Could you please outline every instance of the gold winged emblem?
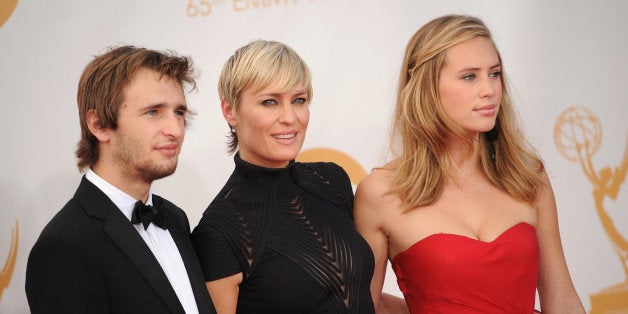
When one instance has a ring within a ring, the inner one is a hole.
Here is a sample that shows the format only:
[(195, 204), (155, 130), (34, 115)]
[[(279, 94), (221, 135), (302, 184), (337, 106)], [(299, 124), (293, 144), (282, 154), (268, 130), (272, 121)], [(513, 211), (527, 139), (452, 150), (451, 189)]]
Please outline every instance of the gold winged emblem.
[(602, 140), (602, 128), (599, 120), (589, 109), (579, 106), (567, 108), (559, 117), (555, 125), (554, 138), (557, 147), (562, 156), (571, 161), (579, 162), (585, 175), (592, 185), (592, 192), (597, 213), (614, 250), (618, 257), (625, 273), (624, 281), (612, 286), (603, 289), (599, 292), (590, 296), (591, 304), (591, 314), (604, 313), (628, 313), (628, 241), (620, 232), (605, 207), (605, 199), (616, 200), (621, 186), (626, 178), (628, 167), (628, 141), (625, 146), (623, 157), (619, 165), (615, 167), (605, 166), (597, 170), (593, 163), (592, 158), (599, 148)]
[(18, 250), (19, 236), (19, 225), (16, 219), (15, 227), (12, 231), (11, 242), (9, 253), (2, 269), (0, 272), (0, 300), (2, 297), (3, 291), (8, 287), (11, 280), (16, 260)]

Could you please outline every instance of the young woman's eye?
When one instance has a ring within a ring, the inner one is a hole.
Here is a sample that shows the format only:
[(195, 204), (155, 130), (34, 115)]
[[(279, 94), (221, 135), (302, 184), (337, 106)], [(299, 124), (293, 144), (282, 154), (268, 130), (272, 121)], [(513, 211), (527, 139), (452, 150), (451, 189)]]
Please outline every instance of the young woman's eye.
[(493, 77), (501, 77), (501, 71), (495, 71), (491, 73), (490, 76)]
[(467, 74), (461, 77), (463, 78), (461, 79), (465, 80), (470, 81), (476, 78), (475, 74)]
[(293, 100), (293, 103), (298, 104), (303, 104), (307, 103), (307, 99), (305, 98), (299, 97), (301, 98), (297, 98)]

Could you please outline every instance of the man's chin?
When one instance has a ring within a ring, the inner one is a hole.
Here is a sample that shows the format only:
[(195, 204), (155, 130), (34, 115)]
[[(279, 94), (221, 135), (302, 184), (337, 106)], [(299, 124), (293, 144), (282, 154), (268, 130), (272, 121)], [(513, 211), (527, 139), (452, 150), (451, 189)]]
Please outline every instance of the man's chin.
[(176, 162), (175, 164), (166, 166), (157, 167), (155, 166), (151, 167), (139, 168), (138, 171), (143, 180), (150, 182), (172, 175), (175, 171), (177, 167)]

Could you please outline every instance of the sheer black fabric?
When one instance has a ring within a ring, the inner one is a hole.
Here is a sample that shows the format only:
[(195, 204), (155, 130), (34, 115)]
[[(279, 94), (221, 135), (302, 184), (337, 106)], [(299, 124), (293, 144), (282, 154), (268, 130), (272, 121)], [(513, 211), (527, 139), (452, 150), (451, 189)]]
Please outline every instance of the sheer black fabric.
[(199, 224), (191, 236), (204, 271), (206, 281), (216, 280), (241, 272), (244, 278), (240, 287), (237, 313), (374, 313), (369, 288), (374, 266), (373, 256), (367, 242), (355, 231), (351, 215), (353, 199), (352, 187), (347, 174), (334, 163), (290, 163), (287, 168), (277, 169), (264, 168), (242, 161), (236, 153), (235, 159), (236, 167), (229, 180), (205, 212)]

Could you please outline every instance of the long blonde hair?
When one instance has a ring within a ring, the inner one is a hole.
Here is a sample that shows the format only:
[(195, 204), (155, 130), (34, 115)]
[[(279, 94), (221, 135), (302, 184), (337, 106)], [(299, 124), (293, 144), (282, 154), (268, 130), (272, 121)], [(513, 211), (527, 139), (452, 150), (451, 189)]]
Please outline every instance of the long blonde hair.
[[(501, 56), (491, 37), (491, 33), (482, 21), (476, 17), (460, 15), (447, 15), (433, 20), (422, 27), (414, 34), (407, 45), (400, 74), (395, 110), (392, 123), (390, 144), (392, 153), (396, 160), (393, 167), (394, 174), (391, 192), (399, 196), (409, 209), (434, 203), (441, 195), (446, 177), (452, 176), (454, 167), (445, 147), (448, 134), (455, 134), (463, 138), (461, 130), (448, 119), (442, 108), (438, 91), (439, 74), (445, 59), (446, 52), (450, 47), (476, 37), (485, 37), (491, 41), (501, 63)], [(542, 161), (526, 141), (518, 125), (517, 117), (509, 95), (502, 64), (502, 96), (494, 130), (481, 134), (478, 147), (480, 151), (478, 165), (491, 183), (502, 189), (515, 199), (533, 204), (540, 190)], [(467, 143), (471, 149), (474, 140), (467, 139)]]

